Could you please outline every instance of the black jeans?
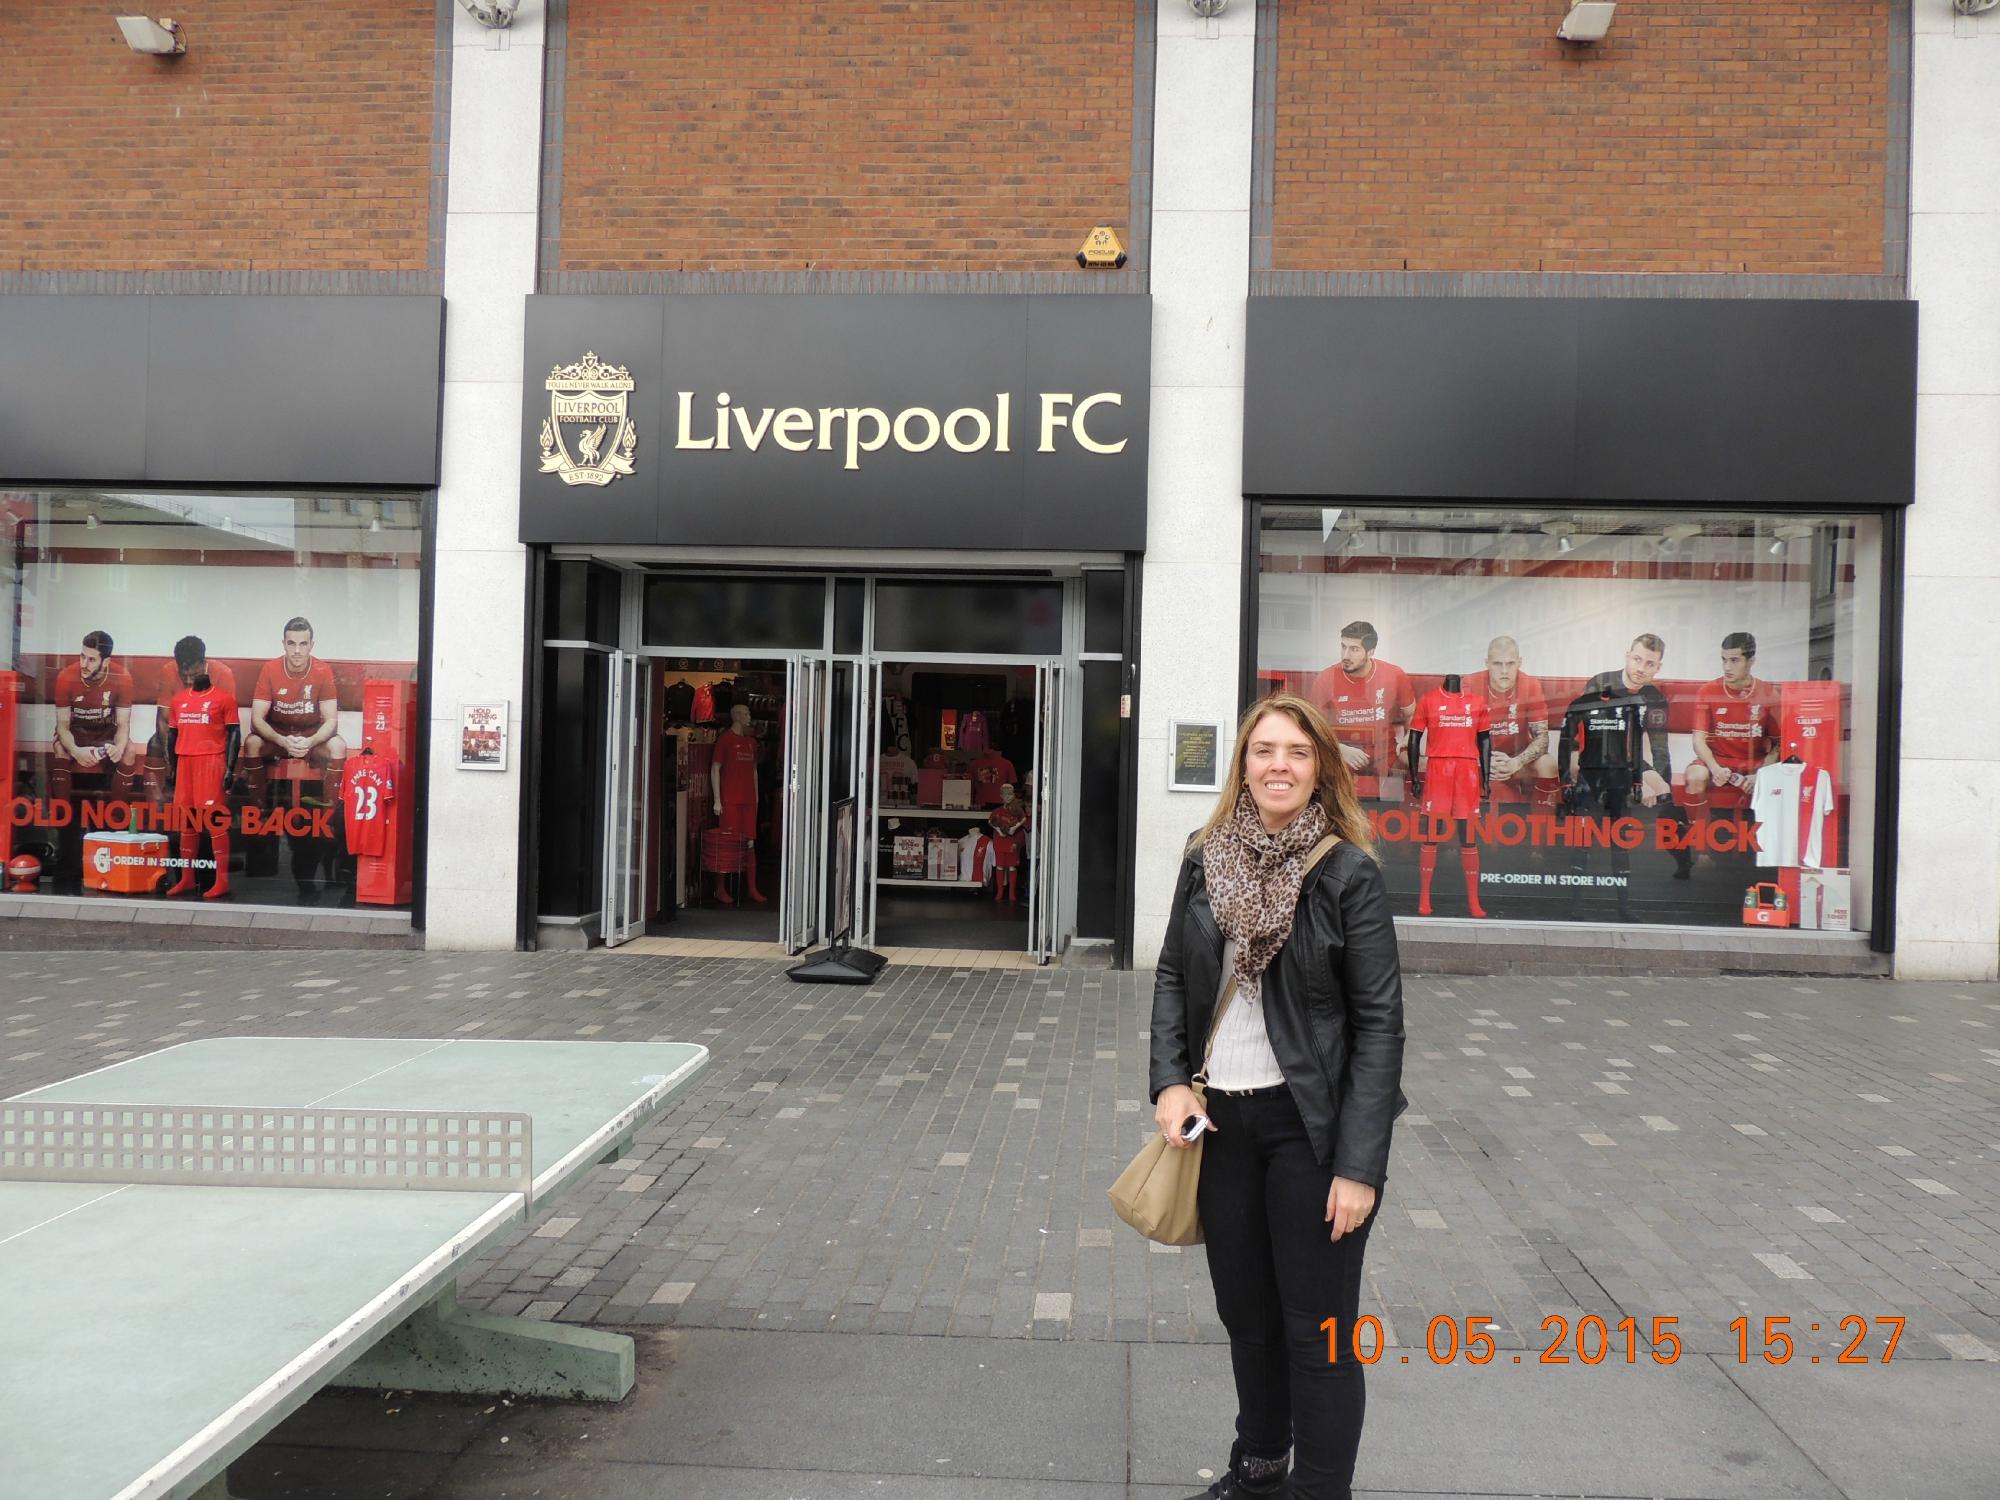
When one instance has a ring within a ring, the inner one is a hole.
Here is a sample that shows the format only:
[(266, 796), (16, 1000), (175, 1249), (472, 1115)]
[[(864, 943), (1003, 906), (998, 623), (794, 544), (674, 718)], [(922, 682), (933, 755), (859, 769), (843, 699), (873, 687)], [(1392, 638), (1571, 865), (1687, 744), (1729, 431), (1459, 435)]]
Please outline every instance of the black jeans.
[[(1333, 1241), (1325, 1213), (1334, 1173), (1317, 1162), (1292, 1095), (1284, 1090), (1250, 1099), (1208, 1094), (1208, 1112), (1218, 1129), (1206, 1138), (1199, 1182), (1199, 1208), (1220, 1318), (1229, 1335), (1238, 1403), (1238, 1446), (1246, 1455), (1279, 1459), (1292, 1449), (1291, 1494), (1299, 1500), (1348, 1500), (1365, 1411), (1363, 1368), (1351, 1355), (1367, 1237), (1379, 1216), (1381, 1197), (1361, 1228)], [(1341, 1358), (1328, 1361), (1328, 1336), (1320, 1324), (1337, 1317)]]

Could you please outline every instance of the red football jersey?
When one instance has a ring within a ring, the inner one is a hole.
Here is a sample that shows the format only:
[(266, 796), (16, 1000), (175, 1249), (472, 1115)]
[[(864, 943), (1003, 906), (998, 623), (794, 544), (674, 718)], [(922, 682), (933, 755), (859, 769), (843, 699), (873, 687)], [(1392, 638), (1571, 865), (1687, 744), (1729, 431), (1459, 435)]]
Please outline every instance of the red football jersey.
[[(160, 670), (153, 701), (163, 707), (170, 705), (175, 697), (186, 688), (180, 680), (176, 663), (169, 657)], [(207, 670), (213, 686), (226, 691), (240, 703), (233, 671), (224, 661), (209, 661)]]
[(1376, 770), (1386, 769), (1394, 762), (1397, 726), (1405, 721), (1405, 712), (1415, 704), (1414, 690), (1407, 675), (1400, 668), (1377, 659), (1363, 676), (1352, 677), (1338, 664), (1318, 674), (1313, 698), (1324, 708), (1340, 741), (1365, 751)]
[(713, 745), (712, 765), (720, 768), (720, 800), (726, 805), (748, 805), (756, 802), (756, 779), (757, 743), (753, 737), (726, 732), (719, 735)]
[(1017, 772), (1013, 763), (997, 751), (989, 751), (971, 763), (970, 774), (973, 784), (973, 799), (976, 806), (998, 806), (1002, 800), (1002, 786), (1009, 784), (1018, 784)]
[(61, 670), (56, 681), (53, 704), (59, 709), (68, 708), (70, 736), (80, 745), (108, 745), (116, 739), (116, 712), (131, 707), (133, 686), (129, 673), (115, 662), (106, 663), (94, 681), (85, 679), (79, 664), (73, 661)]
[(252, 698), (269, 702), (266, 717), (272, 728), (284, 734), (310, 734), (317, 731), (323, 721), (321, 704), (337, 701), (337, 688), (331, 666), (315, 658), (301, 677), (291, 676), (282, 657), (267, 662), (260, 671)]
[(1428, 692), (1417, 702), (1410, 729), (1425, 734), (1423, 749), (1427, 760), (1464, 759), (1477, 761), (1478, 756), (1477, 735), (1489, 730), (1490, 720), (1485, 694), (1469, 692), (1448, 693), (1441, 687)]
[(1774, 685), (1754, 678), (1748, 691), (1739, 694), (1720, 677), (1700, 687), (1696, 700), (1695, 727), (1706, 733), (1709, 752), (1723, 768), (1746, 774), (1762, 765), (1779, 736), (1781, 697)]
[(1549, 717), (1544, 690), (1539, 679), (1518, 672), (1512, 693), (1504, 697), (1493, 693), (1487, 671), (1465, 678), (1464, 686), (1467, 693), (1484, 699), (1488, 709), (1492, 748), (1497, 754), (1513, 756), (1521, 752), (1535, 737), (1548, 729)]
[(394, 758), (378, 755), (365, 755), (348, 760), (342, 788), (346, 840), (349, 850), (357, 855), (380, 855), (388, 850), (388, 810), (398, 795), (401, 767)]
[(166, 709), (167, 727), (177, 732), (174, 752), (181, 757), (225, 754), (227, 730), (238, 726), (239, 706), (231, 693), (213, 683), (206, 692), (189, 688), (177, 693)]

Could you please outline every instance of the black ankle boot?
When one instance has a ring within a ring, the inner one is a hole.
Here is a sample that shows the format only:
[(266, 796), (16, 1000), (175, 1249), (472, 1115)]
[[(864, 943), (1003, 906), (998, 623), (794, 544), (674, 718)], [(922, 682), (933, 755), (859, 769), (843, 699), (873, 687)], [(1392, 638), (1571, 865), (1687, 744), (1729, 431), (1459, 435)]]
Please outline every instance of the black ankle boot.
[(1290, 1493), (1286, 1477), (1288, 1468), (1287, 1459), (1263, 1460), (1243, 1455), (1240, 1442), (1232, 1446), (1228, 1468), (1210, 1487), (1192, 1496), (1187, 1500), (1284, 1500)]

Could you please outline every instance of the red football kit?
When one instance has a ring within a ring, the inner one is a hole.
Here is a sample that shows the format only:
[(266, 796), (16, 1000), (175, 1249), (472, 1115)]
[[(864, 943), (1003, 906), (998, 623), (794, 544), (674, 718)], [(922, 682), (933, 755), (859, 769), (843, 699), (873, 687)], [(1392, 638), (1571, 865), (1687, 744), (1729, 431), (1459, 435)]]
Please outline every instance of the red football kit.
[[(1763, 764), (1776, 743), (1780, 729), (1781, 697), (1775, 685), (1755, 678), (1748, 689), (1740, 693), (1730, 688), (1725, 679), (1717, 678), (1700, 688), (1696, 697), (1695, 728), (1706, 733), (1708, 752), (1721, 767), (1749, 778)], [(1727, 787), (1715, 782), (1709, 792), (1711, 805), (1740, 806), (1748, 802), (1749, 787)]]
[(325, 662), (314, 658), (303, 675), (292, 676), (283, 657), (268, 661), (259, 672), (253, 698), (267, 701), (266, 722), (281, 735), (309, 736), (317, 732), (323, 723), (322, 704), (337, 701), (338, 694), (333, 671)]
[(720, 825), (724, 831), (745, 839), (754, 838), (756, 821), (756, 781), (757, 743), (753, 737), (727, 732), (719, 734), (713, 745), (711, 765), (719, 769), (719, 786), (722, 809)]
[(105, 664), (96, 679), (86, 679), (79, 663), (71, 662), (57, 676), (53, 702), (58, 709), (69, 709), (69, 733), (78, 746), (109, 746), (116, 740), (117, 712), (132, 706), (133, 682), (126, 669), (114, 662)]
[(396, 800), (402, 768), (394, 758), (377, 755), (362, 755), (348, 770), (341, 790), (348, 850), (358, 855), (380, 855), (389, 851), (388, 809)]
[(202, 807), (222, 800), (227, 732), (237, 726), (239, 706), (231, 693), (213, 684), (205, 692), (190, 688), (180, 691), (167, 706), (167, 727), (175, 733), (174, 751), (178, 761), (174, 805), (182, 807)]
[(997, 751), (990, 750), (973, 761), (969, 769), (973, 787), (974, 806), (999, 806), (1002, 802), (1002, 787), (1008, 784), (1018, 784), (1017, 772), (1013, 763)]
[(1314, 700), (1323, 706), (1339, 740), (1365, 752), (1369, 759), (1356, 775), (1380, 775), (1393, 769), (1396, 753), (1396, 730), (1416, 701), (1412, 684), (1401, 668), (1377, 659), (1362, 676), (1351, 676), (1338, 664), (1320, 673), (1314, 684)]
[(1409, 729), (1424, 734), (1423, 814), (1442, 817), (1469, 818), (1477, 815), (1481, 799), (1478, 735), (1489, 731), (1490, 719), (1485, 694), (1462, 691), (1454, 694), (1437, 687), (1418, 700)]

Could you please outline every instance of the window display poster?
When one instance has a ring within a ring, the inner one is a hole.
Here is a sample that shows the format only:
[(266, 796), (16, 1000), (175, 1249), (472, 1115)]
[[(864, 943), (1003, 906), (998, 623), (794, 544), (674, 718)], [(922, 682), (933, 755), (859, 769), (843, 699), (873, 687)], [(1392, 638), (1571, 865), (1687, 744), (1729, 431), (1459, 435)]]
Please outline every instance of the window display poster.
[(1221, 747), (1228, 728), (1222, 721), (1200, 720), (1173, 720), (1170, 729), (1170, 745), (1169, 790), (1202, 791), (1212, 792), (1219, 789)]
[(505, 701), (460, 705), (458, 769), (480, 771), (505, 771), (507, 762), (507, 733), (509, 704)]
[[(367, 746), (385, 761), (414, 761), (422, 501), (388, 494), (175, 494), (65, 489), (10, 492), (0, 504), (13, 523), (0, 532), (0, 600), (17, 626), (0, 668), (0, 744), (10, 745), (4, 833), (8, 848), (40, 862), (32, 894), (106, 899), (244, 901), (283, 906), (351, 906), (368, 818), (350, 816), (347, 770)], [(402, 705), (381, 723), (364, 722), (364, 698)], [(391, 890), (408, 889), (408, 851), (398, 847)]]
[[(1874, 829), (1874, 732), (1878, 717), (1881, 529), (1875, 517), (1580, 511), (1561, 513), (1384, 506), (1343, 509), (1331, 527), (1319, 506), (1262, 506), (1256, 631), (1259, 692), (1294, 691), (1326, 712), (1378, 841), (1395, 911), (1416, 917), (1866, 930)], [(1484, 768), (1472, 739), (1447, 728), (1467, 721), (1466, 699), (1480, 703), (1491, 729)]]

